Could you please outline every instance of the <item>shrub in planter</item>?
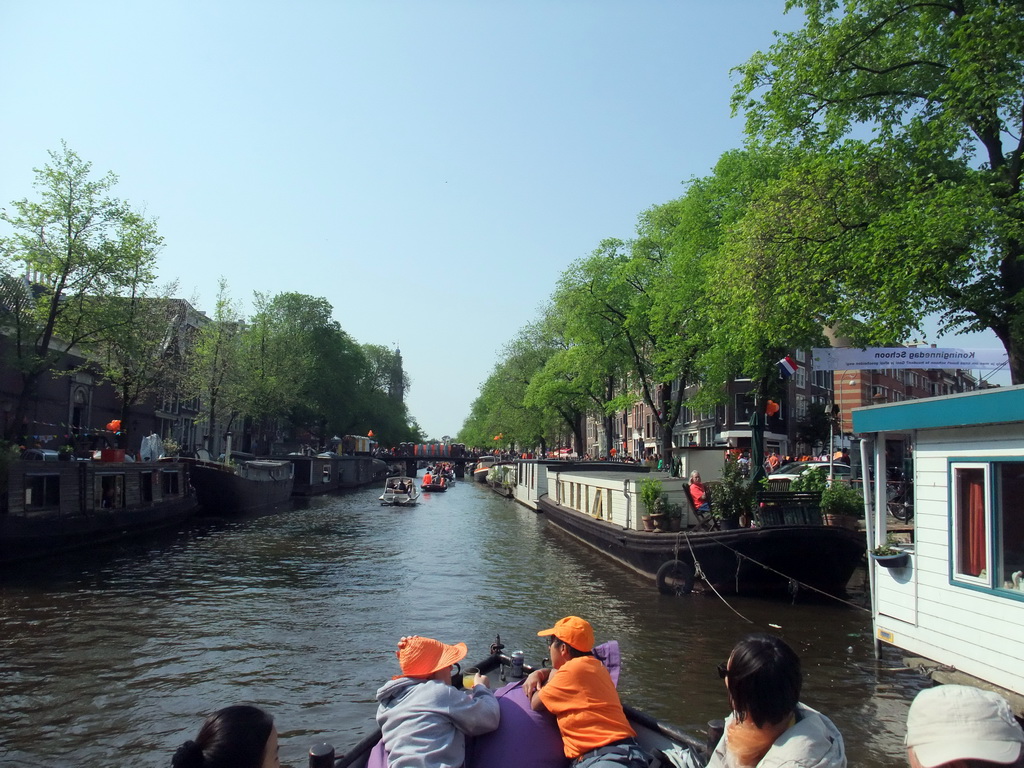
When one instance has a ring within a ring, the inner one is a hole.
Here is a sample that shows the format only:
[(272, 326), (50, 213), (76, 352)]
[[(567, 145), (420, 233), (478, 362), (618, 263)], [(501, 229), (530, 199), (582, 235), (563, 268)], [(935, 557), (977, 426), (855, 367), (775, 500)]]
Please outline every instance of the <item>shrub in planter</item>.
[(846, 515), (859, 518), (864, 517), (864, 508), (863, 499), (860, 493), (845, 482), (835, 480), (823, 490), (821, 500), (821, 510), (823, 514), (836, 515)]
[(889, 534), (885, 543), (877, 546), (869, 552), (874, 557), (891, 557), (902, 553), (902, 551), (896, 547), (898, 543), (897, 539), (891, 534)]
[(661, 481), (653, 478), (645, 478), (640, 483), (639, 495), (644, 505), (647, 515), (651, 515), (659, 513), (658, 504), (663, 495), (663, 486)]
[(709, 486), (711, 498), (711, 515), (721, 520), (739, 520), (740, 516), (750, 514), (753, 508), (756, 492), (756, 485), (743, 476), (739, 463), (735, 458), (730, 456), (725, 465), (721, 481)]

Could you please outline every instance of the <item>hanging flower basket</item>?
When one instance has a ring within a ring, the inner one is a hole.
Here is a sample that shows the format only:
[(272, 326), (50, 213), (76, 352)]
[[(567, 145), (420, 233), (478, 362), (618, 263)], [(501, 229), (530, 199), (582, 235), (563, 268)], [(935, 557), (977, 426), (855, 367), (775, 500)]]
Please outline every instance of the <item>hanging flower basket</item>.
[(909, 554), (905, 552), (899, 552), (895, 554), (885, 555), (870, 554), (870, 557), (881, 567), (889, 569), (897, 569), (905, 567), (909, 564)]

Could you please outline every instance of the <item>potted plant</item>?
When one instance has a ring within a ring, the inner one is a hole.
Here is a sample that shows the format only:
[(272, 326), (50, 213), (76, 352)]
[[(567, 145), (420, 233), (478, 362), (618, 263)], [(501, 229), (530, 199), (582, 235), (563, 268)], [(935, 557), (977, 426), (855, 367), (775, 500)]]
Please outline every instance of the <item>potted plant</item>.
[(734, 457), (730, 456), (725, 464), (721, 481), (708, 485), (711, 498), (711, 515), (719, 520), (721, 529), (733, 529), (739, 527), (740, 516), (749, 516), (753, 506), (755, 495), (755, 485), (743, 476), (739, 463)]
[(640, 483), (640, 488), (639, 492), (640, 498), (644, 505), (645, 513), (642, 517), (642, 521), (646, 531), (651, 531), (655, 530), (655, 515), (660, 514), (659, 503), (663, 494), (663, 487), (661, 481), (653, 478), (645, 478)]
[(677, 532), (681, 530), (683, 513), (683, 507), (678, 504), (666, 503), (666, 517), (668, 525), (668, 530), (672, 532)]
[(903, 551), (895, 546), (899, 543), (892, 534), (889, 534), (885, 543), (877, 546), (869, 552), (870, 557), (880, 566), (884, 568), (891, 569), (903, 568), (909, 563), (909, 556), (907, 552)]
[(655, 531), (669, 531), (669, 524), (668, 505), (666, 496), (663, 494), (655, 500), (653, 510), (651, 516)]
[(847, 483), (836, 479), (822, 491), (821, 502), (821, 511), (825, 519), (825, 524), (855, 529), (859, 519), (863, 517), (864, 511), (863, 500), (860, 493)]
[(74, 448), (69, 444), (65, 444), (58, 447), (57, 452), (57, 458), (61, 461), (72, 461), (74, 454)]

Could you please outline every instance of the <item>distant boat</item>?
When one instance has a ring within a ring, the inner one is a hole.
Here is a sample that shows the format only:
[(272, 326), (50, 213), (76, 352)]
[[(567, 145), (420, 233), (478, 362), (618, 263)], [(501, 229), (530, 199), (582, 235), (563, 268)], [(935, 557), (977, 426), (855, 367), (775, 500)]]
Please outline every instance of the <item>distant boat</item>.
[(476, 482), (484, 484), (487, 482), (488, 472), (498, 461), (496, 457), (488, 455), (480, 457), (477, 461), (473, 473), (473, 477)]
[(416, 487), (416, 478), (401, 476), (397, 476), (386, 479), (384, 490), (379, 499), (383, 506), (412, 506), (418, 503), (420, 495)]
[[(267, 509), (288, 502), (293, 491), (293, 464), (287, 460), (237, 458), (232, 465), (200, 460), (189, 460), (190, 475), (203, 514), (228, 516)], [(245, 454), (231, 454), (236, 458)]]
[(195, 515), (199, 508), (196, 496), (191, 492), (187, 467), (182, 462), (12, 461), (9, 466), (6, 492), (0, 500), (0, 564), (19, 562), (131, 537), (141, 533), (175, 525)]

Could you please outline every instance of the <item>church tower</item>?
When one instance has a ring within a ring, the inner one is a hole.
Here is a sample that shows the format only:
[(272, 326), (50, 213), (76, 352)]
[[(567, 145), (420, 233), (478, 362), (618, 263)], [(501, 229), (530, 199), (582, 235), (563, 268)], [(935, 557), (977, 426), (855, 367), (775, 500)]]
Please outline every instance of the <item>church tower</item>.
[(389, 389), (389, 397), (401, 403), (404, 401), (404, 374), (400, 349), (396, 347), (392, 366)]

